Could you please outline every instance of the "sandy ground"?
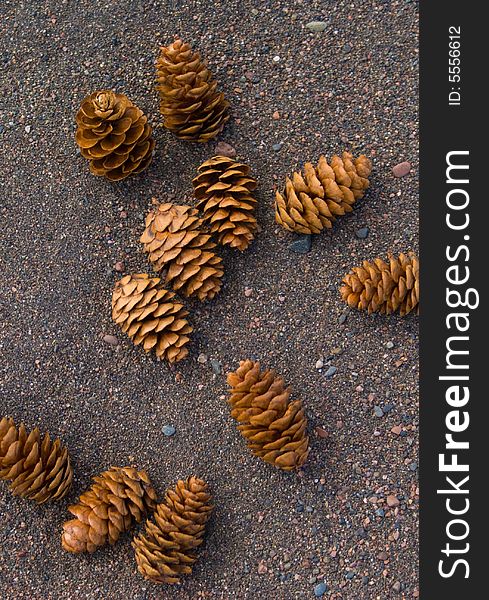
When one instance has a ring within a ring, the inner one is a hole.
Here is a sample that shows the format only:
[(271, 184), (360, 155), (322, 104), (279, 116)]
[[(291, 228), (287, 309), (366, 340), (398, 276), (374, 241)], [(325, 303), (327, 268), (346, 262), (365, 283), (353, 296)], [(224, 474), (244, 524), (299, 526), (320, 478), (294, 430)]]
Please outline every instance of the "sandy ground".
[[(352, 600), (417, 597), (417, 449), (418, 319), (361, 315), (344, 307), (337, 290), (343, 274), (364, 259), (418, 248), (417, 185), (417, 3), (406, 1), (281, 0), (277, 1), (33, 0), (3, 0), (0, 7), (0, 216), (0, 412), (61, 437), (70, 448), (76, 479), (67, 499), (41, 508), (11, 496), (5, 484), (0, 485), (0, 597), (6, 600), (87, 599), (244, 599), (283, 600), (317, 597)], [(117, 261), (124, 261), (125, 272), (151, 272), (138, 240), (151, 198), (191, 203), (191, 180), (199, 164), (214, 153), (215, 142), (200, 146), (181, 142), (157, 126), (155, 160), (145, 175), (114, 185), (92, 176), (74, 144), (74, 115), (83, 97), (97, 88), (111, 87), (124, 92), (148, 114), (154, 125), (160, 124), (153, 66), (160, 44), (169, 43), (176, 32), (204, 53), (233, 107), (233, 117), (219, 139), (231, 143), (257, 176), (261, 232), (247, 253), (222, 252), (226, 270), (223, 291), (211, 304), (189, 304), (195, 331), (190, 357), (173, 370), (131, 345), (110, 320), (110, 301)], [(196, 473), (212, 486), (216, 507), (195, 572), (178, 588), (159, 587), (143, 580), (136, 570), (129, 536), (91, 556), (69, 556), (60, 547), (61, 523), (69, 516), (66, 509), (90, 483), (90, 477), (114, 464), (146, 468), (160, 493), (180, 478)], [(300, 475), (279, 472), (249, 455), (227, 412), (225, 373), (248, 356), (280, 371), (308, 409), (312, 451)], [(333, 231), (315, 238), (310, 254), (298, 255), (288, 248), (294, 237), (276, 227), (273, 216), (273, 185), (298, 165), (345, 149), (369, 155), (374, 163), (371, 187), (352, 215), (339, 220)], [(409, 176), (396, 180), (390, 168), (405, 159), (414, 165)], [(327, 23), (324, 32), (310, 32), (304, 25), (316, 19)], [(120, 344), (114, 348), (102, 340), (105, 334), (117, 335)], [(177, 429), (171, 438), (162, 434), (165, 424)], [(355, 232), (368, 226), (369, 237), (360, 240)], [(332, 377), (325, 376), (330, 365), (338, 369)]]

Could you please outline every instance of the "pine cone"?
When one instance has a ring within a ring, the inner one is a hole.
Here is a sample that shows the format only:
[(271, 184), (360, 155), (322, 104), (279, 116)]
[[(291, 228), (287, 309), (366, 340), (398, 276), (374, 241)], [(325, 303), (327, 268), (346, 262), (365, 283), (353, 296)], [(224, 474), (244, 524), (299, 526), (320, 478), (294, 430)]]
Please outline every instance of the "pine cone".
[(245, 250), (253, 239), (257, 226), (254, 210), (257, 202), (251, 193), (256, 187), (256, 181), (249, 176), (250, 168), (246, 165), (224, 156), (216, 156), (202, 164), (199, 168), (199, 175), (193, 180), (194, 192), (198, 202), (196, 207), (204, 213), (203, 222), (209, 224), (211, 234), (215, 235), (219, 244)]
[(17, 428), (12, 418), (3, 417), (0, 421), (0, 479), (10, 481), (10, 489), (14, 495), (33, 500), (40, 504), (50, 500), (64, 498), (72, 482), (73, 474), (67, 449), (58, 438), (53, 443), (47, 432), (41, 440), (41, 435), (37, 427), (28, 434), (23, 424)]
[(62, 545), (64, 549), (72, 553), (93, 552), (99, 547), (107, 543), (114, 544), (121, 534), (129, 530), (135, 521), (139, 523), (142, 519), (144, 513), (155, 508), (156, 494), (146, 472), (129, 467), (112, 467), (100, 475), (93, 478), (93, 483), (90, 489), (81, 495), (78, 504), (70, 506), (68, 510), (77, 518), (67, 521), (63, 524)]
[(206, 523), (213, 508), (210, 503), (211, 496), (208, 491), (208, 487), (205, 482), (195, 477), (189, 477), (186, 482), (179, 480), (175, 488), (167, 491), (164, 501), (158, 505), (154, 514), (155, 524), (148, 519), (144, 533), (135, 538), (132, 544), (135, 550), (135, 555), (139, 572), (147, 579), (157, 583), (179, 583), (181, 575), (190, 574), (192, 570), (191, 566), (196, 560), (196, 554), (195, 549), (202, 543)]
[(140, 239), (156, 272), (167, 269), (165, 283), (171, 284), (174, 290), (178, 290), (186, 297), (196, 296), (202, 301), (214, 298), (221, 288), (221, 280), (223, 273), (222, 259), (213, 252), (216, 246), (211, 240), (211, 236), (203, 233), (202, 229), (203, 224), (197, 210), (188, 206), (167, 203), (158, 205), (147, 214), (145, 231)]
[(90, 169), (93, 174), (100, 176), (104, 176), (113, 181), (121, 180), (129, 176), (142, 172), (151, 163), (155, 142), (151, 135), (152, 129), (142, 111), (136, 106), (124, 95), (108, 90), (101, 90), (93, 93), (84, 99), (76, 116), (77, 127), (76, 140), (82, 155), (90, 161)]
[(372, 262), (364, 261), (362, 266), (353, 268), (351, 272), (344, 277), (343, 281), (344, 285), (340, 289), (343, 300), (347, 302), (349, 306), (368, 311), (369, 314), (377, 311), (384, 314), (390, 314), (398, 310), (401, 316), (405, 316), (414, 309), (419, 310), (419, 260), (412, 252), (407, 256), (402, 253), (396, 258), (389, 254), (388, 263), (378, 258)]
[(156, 63), (158, 90), (160, 94), (160, 110), (164, 117), (164, 126), (180, 138), (189, 141), (206, 142), (218, 135), (229, 118), (228, 111), (229, 104), (223, 93), (216, 91), (217, 83), (201, 58), (199, 52), (193, 52), (189, 44), (185, 43), (177, 37), (174, 42), (167, 47), (161, 47), (161, 53)]
[(190, 339), (187, 335), (193, 331), (186, 318), (188, 312), (181, 303), (174, 301), (175, 294), (160, 285), (161, 278), (151, 278), (146, 274), (126, 275), (116, 283), (112, 298), (112, 318), (130, 338), (135, 345), (142, 344), (143, 349), (148, 353), (154, 348), (157, 358), (162, 358), (171, 363), (180, 361), (188, 355), (188, 350), (186, 346)]
[(329, 164), (324, 156), (320, 157), (317, 167), (307, 162), (304, 167), (304, 174), (295, 171), (291, 179), (287, 176), (284, 193), (276, 192), (276, 222), (289, 231), (305, 234), (319, 233), (325, 228), (330, 228), (337, 217), (353, 210), (352, 206), (356, 200), (362, 198), (369, 184), (368, 177), (371, 171), (371, 162), (364, 154), (355, 160), (349, 152), (343, 152), (342, 157), (333, 156)]
[(309, 440), (306, 433), (307, 420), (300, 400), (290, 401), (290, 388), (285, 388), (283, 379), (270, 370), (260, 372), (260, 363), (248, 360), (240, 362), (240, 366), (235, 373), (229, 373), (227, 379), (231, 387), (229, 403), (232, 409), (230, 414), (240, 423), (238, 427), (252, 452), (267, 462), (286, 471), (297, 469), (303, 465), (309, 453)]

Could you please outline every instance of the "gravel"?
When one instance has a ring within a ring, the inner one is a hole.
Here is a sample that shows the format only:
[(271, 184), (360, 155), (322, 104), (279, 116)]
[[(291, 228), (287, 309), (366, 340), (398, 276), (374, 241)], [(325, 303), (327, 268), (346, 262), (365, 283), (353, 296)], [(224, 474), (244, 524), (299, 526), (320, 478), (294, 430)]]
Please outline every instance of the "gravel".
[[(418, 70), (416, 2), (280, 0), (257, 3), (250, 0), (182, 1), (130, 0), (35, 2), (2, 1), (0, 26), (2, 159), (0, 163), (0, 412), (62, 438), (69, 448), (75, 472), (74, 486), (63, 501), (38, 507), (14, 497), (0, 484), (0, 597), (8, 600), (135, 599), (215, 600), (294, 599), (314, 597), (314, 585), (327, 581), (327, 600), (391, 598), (395, 582), (402, 582), (402, 596), (408, 599), (418, 593), (418, 473), (407, 466), (417, 460), (418, 319), (369, 315), (347, 309), (336, 291), (344, 274), (364, 260), (417, 248), (418, 232), (417, 82)], [(209, 304), (187, 303), (195, 331), (189, 359), (170, 368), (132, 345), (110, 320), (112, 285), (122, 276), (113, 266), (122, 261), (126, 272), (151, 272), (138, 241), (151, 198), (191, 203), (192, 181), (198, 166), (212, 155), (219, 140), (231, 145), (257, 178), (259, 234), (246, 253), (224, 250), (225, 276), (222, 292)], [(171, 590), (148, 583), (137, 573), (129, 536), (91, 556), (68, 556), (58, 540), (67, 509), (89, 485), (91, 477), (114, 464), (147, 469), (160, 495), (178, 480), (194, 473), (210, 482), (216, 507), (192, 575)], [(303, 401), (309, 421), (311, 453), (301, 475), (278, 472), (249, 454), (229, 415), (225, 374), (246, 357), (259, 358), (265, 367), (275, 368)], [(374, 163), (370, 189), (355, 209), (316, 239), (305, 255), (289, 249), (296, 238), (274, 224), (274, 185), (282, 186), (286, 175), (307, 161), (346, 150), (369, 155)], [(106, 86), (125, 92), (147, 115), (155, 127), (156, 156), (147, 173), (115, 185), (92, 176), (74, 144), (74, 115), (84, 95)], [(183, 143), (161, 128), (153, 65), (160, 44), (170, 42), (176, 32), (196, 46), (208, 61), (232, 106), (232, 118), (219, 139), (205, 145)], [(333, 347), (343, 349), (333, 360), (339, 371), (330, 380), (313, 367), (319, 357), (329, 357)], [(410, 176), (395, 178), (391, 166), (410, 160)], [(372, 406), (394, 403), (396, 409), (376, 420)], [(222, 363), (222, 374), (196, 359), (202, 354)], [(310, 21), (326, 22), (323, 33), (306, 29)], [(369, 237), (359, 242), (354, 231), (368, 226)], [(179, 433), (169, 439), (161, 432), (166, 423)], [(397, 507), (386, 505), (389, 494), (401, 500)], [(117, 347), (103, 341), (106, 334), (117, 337)], [(388, 562), (377, 561), (379, 552), (387, 550)], [(362, 526), (368, 534), (364, 540), (354, 534)], [(254, 290), (250, 298), (242, 294), (245, 284)], [(316, 426), (328, 432), (326, 437), (315, 434)], [(387, 352), (384, 345), (391, 339), (395, 347)], [(390, 432), (401, 423), (399, 436)]]

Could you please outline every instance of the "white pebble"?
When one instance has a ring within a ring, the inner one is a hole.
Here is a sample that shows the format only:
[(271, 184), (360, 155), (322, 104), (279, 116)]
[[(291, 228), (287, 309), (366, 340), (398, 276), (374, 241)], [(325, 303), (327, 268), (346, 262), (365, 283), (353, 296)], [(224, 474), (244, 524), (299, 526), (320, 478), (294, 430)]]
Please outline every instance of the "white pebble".
[(316, 363), (315, 368), (318, 369), (318, 370), (323, 368), (324, 364), (323, 360), (321, 359), (319, 359)]
[(273, 62), (278, 63), (280, 61), (280, 57), (277, 55), (273, 57)]

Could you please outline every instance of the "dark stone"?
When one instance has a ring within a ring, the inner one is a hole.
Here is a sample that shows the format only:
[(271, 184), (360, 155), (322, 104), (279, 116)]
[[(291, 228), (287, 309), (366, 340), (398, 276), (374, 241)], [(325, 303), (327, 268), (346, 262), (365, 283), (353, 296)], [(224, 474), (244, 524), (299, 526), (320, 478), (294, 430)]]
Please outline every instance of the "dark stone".
[(368, 237), (369, 233), (369, 229), (368, 227), (365, 227), (358, 229), (355, 233), (358, 239), (365, 239)]
[(312, 245), (312, 235), (302, 234), (289, 245), (289, 249), (296, 253), (303, 254), (310, 252)]

